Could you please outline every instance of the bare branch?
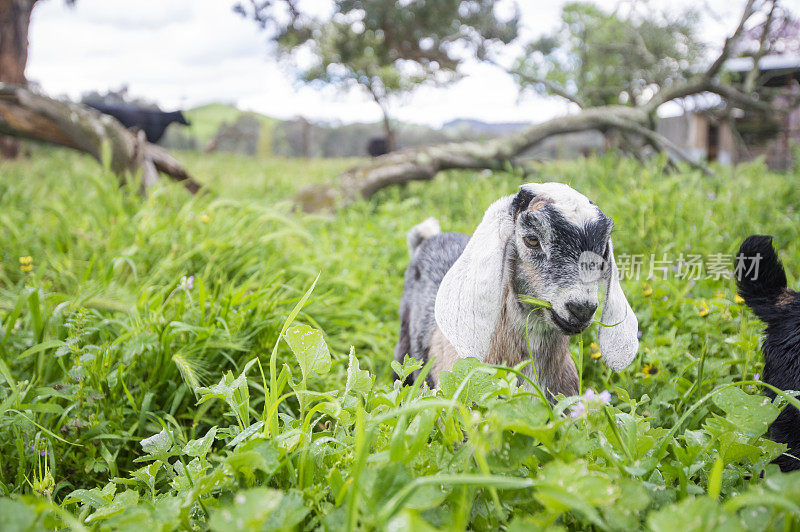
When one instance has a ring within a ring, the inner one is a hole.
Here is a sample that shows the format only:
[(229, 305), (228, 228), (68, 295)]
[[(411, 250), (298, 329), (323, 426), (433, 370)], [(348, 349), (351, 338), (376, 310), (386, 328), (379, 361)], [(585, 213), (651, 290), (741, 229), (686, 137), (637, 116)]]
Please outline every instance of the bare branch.
[(585, 108), (585, 104), (578, 96), (571, 94), (564, 88), (558, 84), (549, 80), (543, 78), (533, 77), (516, 72), (513, 75), (517, 77), (521, 81), (527, 84), (534, 85), (538, 84), (543, 86), (551, 93), (567, 100), (581, 108)]
[(707, 71), (701, 75), (707, 79), (710, 79), (717, 75), (720, 71), (725, 62), (730, 56), (742, 35), (746, 24), (749, 20), (756, 12), (754, 8), (755, 0), (748, 0), (746, 4), (739, 22), (733, 34), (727, 38), (719, 55)]
[(759, 63), (762, 57), (768, 53), (769, 49), (768, 39), (771, 25), (775, 11), (777, 7), (777, 0), (772, 0), (771, 5), (762, 29), (759, 41), (759, 48), (753, 58), (753, 67), (746, 77), (743, 86), (744, 91), (748, 93), (752, 92), (755, 87), (756, 82), (760, 72)]

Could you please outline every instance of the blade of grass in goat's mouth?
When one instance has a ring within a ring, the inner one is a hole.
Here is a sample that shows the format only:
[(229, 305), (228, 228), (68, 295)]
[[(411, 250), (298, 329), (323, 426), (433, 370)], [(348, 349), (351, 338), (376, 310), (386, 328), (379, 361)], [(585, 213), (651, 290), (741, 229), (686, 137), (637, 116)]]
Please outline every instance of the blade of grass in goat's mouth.
[(530, 296), (524, 295), (519, 295), (517, 299), (523, 303), (530, 304), (541, 308), (545, 308), (552, 309), (552, 305), (548, 302), (544, 300)]

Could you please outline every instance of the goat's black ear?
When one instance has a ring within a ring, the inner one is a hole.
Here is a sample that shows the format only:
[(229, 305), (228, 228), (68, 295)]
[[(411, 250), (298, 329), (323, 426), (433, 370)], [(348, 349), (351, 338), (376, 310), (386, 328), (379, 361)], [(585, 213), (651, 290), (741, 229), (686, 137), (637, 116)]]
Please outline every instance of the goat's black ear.
[(519, 213), (527, 209), (530, 203), (534, 196), (529, 190), (521, 189), (517, 194), (512, 201), (511, 208), (511, 216), (515, 221)]

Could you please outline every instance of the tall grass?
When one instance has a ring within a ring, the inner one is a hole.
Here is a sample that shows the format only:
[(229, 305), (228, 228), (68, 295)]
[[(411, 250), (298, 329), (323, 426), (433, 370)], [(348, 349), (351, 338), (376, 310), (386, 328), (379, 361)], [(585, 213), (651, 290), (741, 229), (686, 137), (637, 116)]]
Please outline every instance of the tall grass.
[[(578, 416), (577, 398), (564, 398), (554, 408), (518, 388), (516, 372), (464, 361), (437, 393), (390, 383), (390, 365), (398, 327), (397, 309), (407, 257), (405, 231), (434, 214), (446, 230), (472, 232), (490, 202), (517, 189), (523, 178), (513, 174), (448, 173), (431, 182), (390, 189), (334, 214), (312, 216), (294, 213), (287, 198), (301, 186), (330, 178), (353, 161), (261, 160), (227, 156), (184, 156), (209, 190), (193, 198), (176, 185), (165, 185), (144, 199), (84, 158), (60, 151), (36, 150), (32, 159), (0, 167), (0, 492), (0, 529), (13, 522), (77, 528), (168, 527), (210, 529), (239, 528), (525, 528), (550, 526), (598, 529), (792, 528), (800, 500), (800, 479), (767, 465), (782, 449), (763, 436), (769, 420), (780, 409), (758, 396), (758, 326), (745, 308), (735, 302), (731, 279), (678, 279), (673, 272), (647, 280), (649, 263), (643, 264), (642, 279), (623, 282), (643, 334), (639, 356), (628, 370), (614, 375), (593, 357), (596, 330), (571, 343), (584, 388), (612, 391), (610, 405), (583, 397), (587, 411)], [(774, 234), (792, 279), (800, 264), (797, 175), (774, 174), (753, 163), (709, 177), (690, 171), (667, 175), (659, 159), (647, 165), (611, 156), (544, 165), (536, 179), (565, 181), (595, 200), (613, 220), (616, 254), (733, 255), (743, 237), (756, 232)], [(18, 258), (32, 256), (33, 270), (25, 273)], [(394, 368), (410, 373), (416, 365)]]

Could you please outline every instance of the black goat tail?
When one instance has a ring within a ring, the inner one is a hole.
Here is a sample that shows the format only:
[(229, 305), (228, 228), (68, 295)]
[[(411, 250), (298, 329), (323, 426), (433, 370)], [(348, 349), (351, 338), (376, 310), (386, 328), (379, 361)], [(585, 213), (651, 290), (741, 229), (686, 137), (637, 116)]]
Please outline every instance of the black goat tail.
[(787, 286), (787, 280), (784, 269), (772, 245), (772, 237), (763, 235), (752, 235), (743, 242), (736, 257), (735, 272), (739, 295), (743, 298), (746, 303), (763, 322), (770, 323), (776, 316), (774, 310), (778, 297), (784, 292)]

